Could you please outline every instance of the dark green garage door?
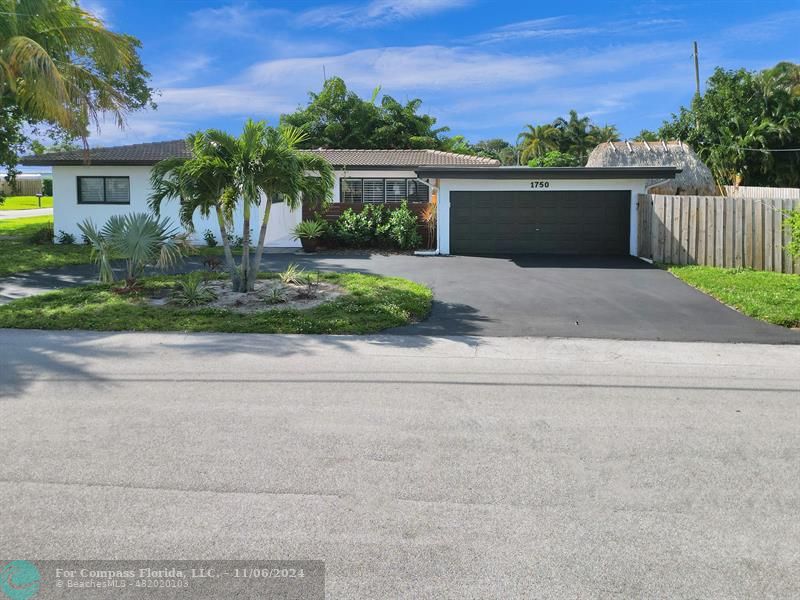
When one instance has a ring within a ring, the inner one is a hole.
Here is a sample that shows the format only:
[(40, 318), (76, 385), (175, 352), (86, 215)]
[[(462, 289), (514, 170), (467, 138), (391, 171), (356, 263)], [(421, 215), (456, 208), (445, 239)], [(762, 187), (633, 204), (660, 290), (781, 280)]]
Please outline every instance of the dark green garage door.
[(455, 254), (518, 254), (523, 253), (611, 255), (629, 254), (630, 191), (605, 191), (495, 192), (472, 191), (450, 193), (450, 253)]

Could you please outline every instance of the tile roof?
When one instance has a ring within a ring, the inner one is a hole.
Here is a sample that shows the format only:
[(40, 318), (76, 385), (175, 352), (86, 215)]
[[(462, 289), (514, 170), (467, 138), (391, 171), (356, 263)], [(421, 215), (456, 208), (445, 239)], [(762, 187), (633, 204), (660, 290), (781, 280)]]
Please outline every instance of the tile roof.
[[(499, 166), (499, 161), (487, 158), (426, 149), (417, 150), (401, 149), (373, 150), (347, 149), (318, 149), (310, 151), (322, 155), (335, 167), (345, 167), (349, 168), (364, 167), (370, 168), (389, 167), (455, 166)], [(89, 165), (101, 166), (106, 165), (151, 165), (166, 158), (190, 156), (183, 139), (169, 141), (100, 148), (90, 148), (89, 153)], [(71, 151), (21, 157), (21, 164), (31, 166), (68, 165), (86, 165), (84, 150)]]
[(498, 166), (500, 162), (488, 158), (427, 149), (386, 149), (370, 150), (348, 149), (318, 149), (311, 151), (321, 155), (333, 165), (350, 167), (361, 166), (375, 167), (388, 166), (406, 166), (410, 167), (431, 166)]

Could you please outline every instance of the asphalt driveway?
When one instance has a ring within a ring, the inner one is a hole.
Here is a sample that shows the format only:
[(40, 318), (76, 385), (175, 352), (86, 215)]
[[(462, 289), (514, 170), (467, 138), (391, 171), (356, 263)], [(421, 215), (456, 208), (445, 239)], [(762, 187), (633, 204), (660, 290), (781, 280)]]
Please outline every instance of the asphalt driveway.
[[(263, 259), (263, 270), (281, 270), (292, 261), (308, 269), (357, 271), (409, 278), (432, 286), (435, 298), (432, 314), (423, 322), (388, 332), (405, 334), (444, 335), (580, 337), (611, 339), (761, 343), (800, 343), (800, 333), (751, 319), (683, 283), (667, 272), (633, 257), (578, 257), (556, 256), (472, 257), (463, 256), (437, 257), (351, 253), (308, 255), (292, 253), (269, 253)], [(0, 280), (0, 302), (38, 291), (90, 282), (96, 277), (94, 266), (84, 265), (21, 275)]]
[(349, 269), (404, 277), (427, 284), (434, 290), (435, 303), (431, 316), (424, 322), (395, 330), (390, 333), (445, 335), (581, 337), (612, 339), (765, 343), (800, 343), (800, 333), (749, 318), (685, 284), (667, 272), (633, 257), (516, 256), (512, 257), (422, 257), (399, 255), (352, 255), (288, 256), (275, 254), (265, 260), (270, 269), (279, 269), (289, 262), (297, 262), (309, 268), (330, 269)]

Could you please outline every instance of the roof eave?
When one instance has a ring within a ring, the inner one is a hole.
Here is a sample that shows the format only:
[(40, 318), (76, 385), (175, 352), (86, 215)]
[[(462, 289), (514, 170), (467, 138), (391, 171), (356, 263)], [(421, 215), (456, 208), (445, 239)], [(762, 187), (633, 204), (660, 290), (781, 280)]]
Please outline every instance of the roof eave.
[[(151, 166), (157, 164), (160, 160), (115, 160), (93, 159), (88, 161), (73, 159), (46, 159), (43, 155), (33, 157), (22, 157), (18, 163), (25, 166), (143, 166)], [(433, 165), (409, 165), (387, 164), (377, 165), (373, 164), (365, 165), (352, 164), (348, 165), (338, 164), (332, 164), (333, 169), (338, 171), (351, 170), (361, 170), (365, 171), (376, 170), (395, 170), (414, 171), (424, 168), (450, 168), (448, 167), (437, 167)], [(484, 169), (497, 168), (497, 165), (488, 164), (484, 165), (471, 165), (461, 168)]]
[(514, 167), (508, 168), (500, 167), (489, 169), (470, 167), (423, 167), (416, 170), (418, 177), (437, 178), (468, 179), (534, 179), (538, 178), (557, 179), (638, 179), (646, 180), (653, 179), (670, 179), (683, 170), (677, 167), (562, 167), (546, 168)]
[(160, 160), (126, 160), (128, 161), (95, 159), (88, 161), (74, 159), (58, 160), (48, 160), (41, 157), (36, 157), (32, 158), (26, 157), (22, 157), (18, 163), (24, 166), (151, 166), (157, 164)]

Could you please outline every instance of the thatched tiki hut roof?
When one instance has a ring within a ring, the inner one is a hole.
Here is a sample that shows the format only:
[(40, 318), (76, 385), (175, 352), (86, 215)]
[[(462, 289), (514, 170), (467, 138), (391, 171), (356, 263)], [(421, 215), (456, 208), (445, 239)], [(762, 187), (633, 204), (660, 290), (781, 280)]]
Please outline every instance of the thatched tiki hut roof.
[[(673, 166), (683, 169), (674, 179), (651, 190), (654, 194), (687, 195), (718, 195), (713, 175), (710, 170), (687, 144), (677, 141), (666, 141), (648, 142), (642, 141), (626, 142), (607, 142), (599, 145), (591, 152), (586, 167), (620, 166)], [(658, 182), (654, 179), (646, 184), (651, 185)]]

